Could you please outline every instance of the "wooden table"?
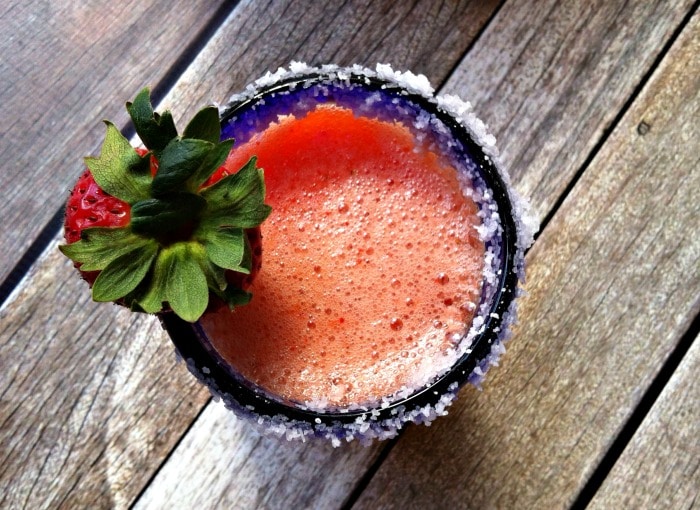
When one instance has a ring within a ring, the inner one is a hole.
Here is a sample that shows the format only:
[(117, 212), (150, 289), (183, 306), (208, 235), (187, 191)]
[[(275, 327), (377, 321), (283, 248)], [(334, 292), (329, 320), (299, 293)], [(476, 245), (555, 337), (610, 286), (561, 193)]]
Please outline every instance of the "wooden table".
[[(700, 266), (700, 18), (698, 3), (687, 0), (496, 1), (270, 2), (92, 0), (88, 2), (7, 0), (0, 9), (0, 103), (4, 184), (0, 188), (0, 282), (0, 508), (505, 508), (697, 508), (700, 504)], [(516, 187), (531, 199), (543, 228), (528, 255), (528, 296), (521, 301), (520, 323), (499, 368), (490, 373), (482, 391), (465, 388), (448, 416), (427, 427), (409, 426), (396, 440), (370, 445), (291, 444), (260, 436), (214, 401), (175, 358), (172, 346), (154, 317), (133, 315), (116, 306), (91, 303), (85, 286), (56, 248), (67, 191), (82, 170), (81, 156), (96, 152), (104, 132), (98, 121), (107, 116), (130, 134), (122, 104), (144, 85), (152, 85), (159, 109), (172, 108), (182, 119), (210, 100), (223, 101), (258, 76), (292, 60), (341, 64), (386, 62), (427, 75), (441, 93), (456, 93), (470, 100), (495, 134)]]

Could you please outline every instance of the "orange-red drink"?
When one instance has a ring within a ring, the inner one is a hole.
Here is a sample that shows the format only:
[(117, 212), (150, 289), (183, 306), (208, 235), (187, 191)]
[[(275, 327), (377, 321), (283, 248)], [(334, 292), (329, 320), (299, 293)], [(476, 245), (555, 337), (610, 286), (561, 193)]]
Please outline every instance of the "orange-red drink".
[(444, 413), (461, 385), (468, 381), (478, 384), (486, 370), (498, 359), (514, 316), (518, 280), (523, 274), (524, 251), (532, 240), (532, 229), (521, 221), (523, 202), (508, 184), (508, 176), (499, 166), (493, 140), (467, 104), (454, 97), (434, 97), (426, 78), (380, 66), (375, 69), (326, 67), (314, 69), (297, 63), (265, 77), (234, 98), (222, 115), (222, 135), (237, 141), (224, 167), (237, 170), (254, 154), (265, 175), (267, 201), (273, 212), (262, 226), (263, 266), (253, 282), (251, 303), (234, 309), (219, 307), (191, 326), (168, 314), (162, 319), (186, 364), (231, 410), (259, 425), (266, 432), (293, 439), (324, 437), (337, 445), (342, 440), (392, 437), (407, 422), (427, 422)]
[(457, 172), (425, 143), (417, 143), (412, 133), (402, 125), (353, 115), (348, 108), (323, 105), (301, 118), (286, 117), (233, 150), (227, 166), (238, 169), (254, 154), (265, 172), (267, 202), (274, 208), (263, 229), (264, 265), (251, 290), (254, 296), (250, 304), (230, 312), (225, 308), (202, 319), (202, 325), (214, 348), (240, 375), (273, 394), (294, 402), (336, 407), (377, 402), (405, 387), (418, 388), (427, 383), (444, 363), (445, 354), (465, 333), (480, 297), (484, 252), (484, 245), (475, 229), (480, 223), (475, 202), (462, 193)]

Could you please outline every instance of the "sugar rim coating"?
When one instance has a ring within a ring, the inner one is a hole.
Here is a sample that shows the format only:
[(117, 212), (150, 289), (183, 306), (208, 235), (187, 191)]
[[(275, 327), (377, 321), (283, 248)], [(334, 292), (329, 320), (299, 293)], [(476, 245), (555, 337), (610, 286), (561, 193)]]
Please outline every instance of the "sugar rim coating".
[[(190, 371), (219, 399), (238, 416), (254, 423), (263, 433), (303, 441), (312, 438), (326, 438), (338, 447), (343, 441), (393, 438), (406, 422), (429, 423), (438, 416), (446, 414), (460, 386), (467, 381), (479, 387), (490, 366), (495, 365), (505, 350), (503, 343), (510, 337), (509, 326), (516, 321), (515, 299), (521, 292), (516, 283), (524, 281), (524, 251), (532, 242), (538, 225), (529, 212), (528, 204), (513, 189), (500, 161), (493, 136), (473, 112), (470, 104), (453, 95), (434, 96), (434, 90), (425, 76), (395, 71), (388, 65), (378, 64), (375, 71), (358, 65), (348, 68), (331, 65), (312, 67), (300, 62), (292, 62), (289, 69), (280, 68), (274, 73), (269, 73), (248, 86), (243, 93), (232, 96), (227, 106), (220, 109), (223, 122), (281, 86), (291, 83), (289, 91), (300, 85), (305, 88), (324, 84), (342, 86), (367, 85), (398, 92), (408, 103), (421, 102), (420, 111), (427, 113), (423, 106), (429, 106), (436, 112), (420, 122), (433, 133), (442, 133), (451, 147), (455, 140), (460, 146), (458, 152), (467, 154), (477, 160), (475, 171), (473, 160), (457, 161), (458, 173), (466, 172), (469, 184), (462, 191), (480, 204), (482, 223), (478, 232), (486, 247), (484, 270), (484, 295), (468, 332), (459, 342), (453, 356), (454, 362), (436, 374), (425, 388), (404, 388), (371, 408), (360, 406), (332, 409), (312, 404), (288, 404), (240, 379), (209, 345), (201, 328), (184, 323), (170, 314), (161, 315), (161, 319)], [(463, 147), (455, 137), (454, 128), (463, 129), (476, 147)], [(507, 275), (501, 271), (503, 266), (511, 268)], [(509, 213), (503, 222), (500, 215), (504, 212)], [(499, 203), (507, 209), (499, 212)]]

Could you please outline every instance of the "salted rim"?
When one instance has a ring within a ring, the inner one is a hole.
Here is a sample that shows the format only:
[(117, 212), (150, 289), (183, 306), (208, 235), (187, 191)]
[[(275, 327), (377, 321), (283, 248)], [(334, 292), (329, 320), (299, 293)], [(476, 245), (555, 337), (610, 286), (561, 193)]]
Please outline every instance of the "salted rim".
[(475, 317), (483, 317), (484, 324), (474, 336), (467, 352), (455, 361), (451, 368), (428, 385), (407, 396), (367, 409), (310, 410), (299, 404), (287, 404), (276, 399), (263, 390), (241, 379), (220, 356), (207, 347), (208, 343), (198, 327), (182, 320), (173, 314), (161, 314), (161, 321), (191, 372), (208, 385), (213, 394), (220, 397), (239, 414), (250, 415), (262, 424), (264, 418), (308, 431), (309, 427), (323, 433), (352, 424), (366, 423), (398, 429), (405, 422), (414, 420), (421, 410), (435, 408), (445, 402), (445, 395), (452, 395), (476, 373), (478, 379), (493, 361), (494, 349), (506, 337), (509, 324), (513, 320), (514, 302), (523, 268), (524, 250), (531, 243), (531, 232), (514, 218), (516, 214), (522, 215), (522, 201), (508, 185), (508, 176), (500, 167), (493, 137), (485, 131), (485, 126), (471, 113), (469, 105), (451, 96), (433, 97), (431, 88), (424, 77), (407, 82), (401, 73), (392, 72), (388, 66), (377, 66), (377, 72), (356, 66), (352, 68), (329, 66), (318, 68), (292, 64), (292, 71), (281, 70), (273, 75), (269, 74), (232, 99), (221, 114), (222, 125), (271, 94), (332, 80), (362, 86), (370, 95), (373, 91), (396, 92), (406, 101), (414, 104), (421, 110), (436, 117), (448, 128), (453, 139), (458, 140), (464, 145), (462, 152), (469, 154), (497, 206), (501, 232), (499, 245), (501, 262), (490, 307), (487, 313), (478, 312)]

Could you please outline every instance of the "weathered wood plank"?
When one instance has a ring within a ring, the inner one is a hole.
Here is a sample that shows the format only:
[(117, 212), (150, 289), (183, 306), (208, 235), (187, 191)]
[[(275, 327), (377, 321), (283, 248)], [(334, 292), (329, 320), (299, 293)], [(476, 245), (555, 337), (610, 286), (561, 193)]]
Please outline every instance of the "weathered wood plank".
[(327, 509), (339, 507), (357, 482), (358, 475), (377, 455), (381, 447), (377, 442), (369, 448), (356, 443), (337, 449), (326, 443), (287, 443), (271, 437), (261, 437), (249, 425), (238, 423), (229, 411), (219, 404), (208, 406), (159, 473), (156, 479), (137, 502), (135, 509), (166, 508), (267, 508), (309, 508)]
[(213, 16), (222, 1), (195, 0), (172, 9), (172, 2), (160, 0), (149, 2), (100, 0), (85, 2), (32, 0), (28, 2), (12, 0), (1, 3), (0, 12), (0, 77), (0, 116), (3, 120), (0, 158), (3, 162), (3, 184), (0, 188), (0, 244), (3, 256), (0, 260), (0, 283), (4, 280), (23, 254), (66, 199), (69, 187), (80, 171), (82, 156), (97, 148), (102, 135), (98, 122), (104, 118), (114, 119), (121, 126), (126, 122), (123, 101), (147, 83), (157, 83)]
[(27, 283), (0, 312), (0, 406), (0, 508), (39, 507), (94, 508), (125, 507), (148, 479), (149, 473), (179, 436), (180, 430), (169, 423), (187, 423), (209, 397), (189, 376), (184, 366), (175, 364), (173, 351), (156, 320), (150, 317), (135, 318), (127, 311), (114, 306), (101, 306), (91, 301), (85, 284), (76, 277), (65, 278), (74, 270), (53, 245), (28, 277)]
[(586, 171), (529, 254), (528, 296), (521, 303), (521, 322), (504, 367), (494, 371), (482, 395), (466, 389), (448, 417), (429, 428), (410, 428), (387, 457), (356, 507), (409, 508), (566, 508), (572, 503), (700, 307), (700, 203), (691, 197), (700, 196), (700, 139), (697, 120), (700, 114), (700, 15), (696, 14)]
[(607, 478), (589, 506), (592, 509), (623, 508), (628, 509), (680, 509), (692, 508), (700, 502), (700, 389), (698, 378), (700, 371), (700, 342), (697, 337), (676, 371)]
[(551, 209), (611, 124), (641, 79), (649, 70), (671, 34), (694, 4), (689, 0), (661, 2), (631, 2), (598, 0), (587, 2), (563, 2), (556, 0), (506, 2), (473, 49), (460, 64), (444, 88), (473, 102), (476, 110), (496, 135), (504, 159), (516, 184), (531, 200), (539, 217), (543, 218)]
[[(171, 346), (152, 317), (135, 317), (116, 307), (94, 304), (67, 261), (51, 246), (0, 311), (0, 465), (0, 506), (128, 507), (198, 412), (209, 395), (174, 360)], [(369, 2), (352, 4), (241, 2), (164, 102), (178, 112), (192, 112), (208, 98), (224, 98), (243, 87), (249, 79), (296, 57), (322, 61), (372, 61), (388, 59), (405, 68), (423, 64), (433, 80), (442, 81), (495, 7), (494, 3), (469, 2), (441, 7), (428, 2), (411, 6), (401, 2), (386, 3), (381, 11)], [(249, 482), (262, 489), (264, 483), (281, 485), (269, 494), (282, 494), (297, 486), (296, 478), (273, 467), (264, 478), (257, 469), (248, 473)], [(331, 456), (315, 476), (321, 477), (323, 469), (347, 468), (351, 477), (351, 465)], [(361, 473), (372, 451), (353, 449), (348, 456), (356, 458)], [(254, 448), (256, 459), (271, 458), (269, 443), (262, 442)], [(374, 34), (386, 34), (386, 45), (377, 45)], [(242, 428), (241, 437), (252, 437), (243, 424), (231, 425)], [(429, 59), (433, 53), (443, 57), (439, 63)], [(108, 102), (124, 97), (113, 91)], [(419, 12), (433, 14), (419, 21)], [(412, 46), (420, 41), (420, 52)]]

